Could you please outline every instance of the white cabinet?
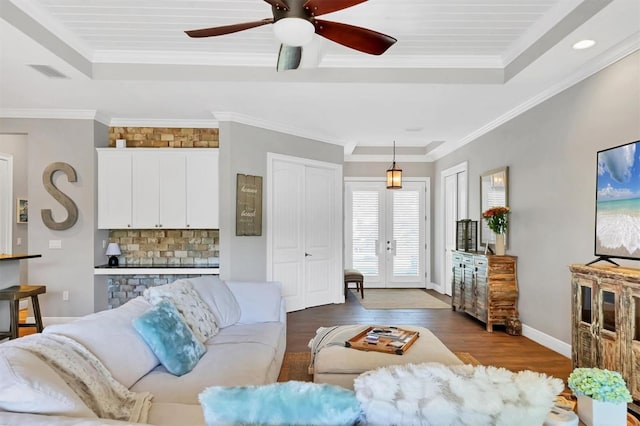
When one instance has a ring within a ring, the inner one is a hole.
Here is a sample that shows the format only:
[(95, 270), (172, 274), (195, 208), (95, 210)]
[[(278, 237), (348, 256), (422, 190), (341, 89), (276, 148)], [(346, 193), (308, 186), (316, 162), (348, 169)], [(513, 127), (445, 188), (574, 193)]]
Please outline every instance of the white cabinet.
[(107, 229), (130, 228), (132, 224), (132, 189), (131, 185), (132, 175), (132, 159), (130, 153), (113, 149), (98, 151), (98, 228)]
[(183, 228), (187, 226), (186, 213), (186, 152), (168, 152), (164, 151), (154, 152), (144, 152), (133, 152), (132, 207), (132, 222), (134, 228)]
[(200, 229), (207, 228), (219, 228), (219, 193), (218, 150), (209, 149), (195, 156), (187, 156), (186, 169), (187, 184), (186, 189), (187, 208), (186, 212), (187, 216), (187, 227)]
[[(122, 228), (152, 229), (156, 228), (173, 229), (189, 228), (214, 229), (219, 228), (218, 149), (148, 149), (140, 148), (123, 150), (107, 149), (98, 149), (99, 163), (99, 228), (115, 229)], [(110, 169), (118, 168), (123, 169), (128, 164), (129, 172), (119, 184), (128, 188), (129, 203), (125, 212), (114, 213), (111, 205), (116, 202), (116, 195), (106, 189), (102, 189), (107, 185), (103, 181)], [(100, 164), (105, 164), (103, 173)]]

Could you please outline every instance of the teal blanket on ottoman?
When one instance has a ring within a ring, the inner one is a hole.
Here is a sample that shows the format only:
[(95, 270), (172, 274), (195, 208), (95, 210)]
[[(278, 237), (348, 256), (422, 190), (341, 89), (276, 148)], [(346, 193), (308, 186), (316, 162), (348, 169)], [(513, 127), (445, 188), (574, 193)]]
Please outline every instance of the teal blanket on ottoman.
[(306, 382), (290, 381), (261, 386), (224, 387), (218, 386), (208, 388), (199, 395), (207, 425), (232, 424), (288, 425), (354, 425), (362, 413), (354, 392), (334, 385), (317, 384)]

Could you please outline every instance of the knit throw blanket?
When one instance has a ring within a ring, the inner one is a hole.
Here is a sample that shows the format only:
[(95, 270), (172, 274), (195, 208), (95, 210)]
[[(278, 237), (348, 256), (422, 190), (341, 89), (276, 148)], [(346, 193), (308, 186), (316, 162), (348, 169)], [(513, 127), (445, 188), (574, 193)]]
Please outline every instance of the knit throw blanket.
[(92, 411), (100, 418), (142, 423), (146, 422), (151, 404), (152, 395), (148, 392), (138, 393), (131, 392), (123, 385), (114, 379), (103, 363), (85, 347), (74, 340), (61, 335), (49, 334), (38, 334), (24, 338), (12, 340), (3, 344), (30, 352), (44, 361), (54, 370)]

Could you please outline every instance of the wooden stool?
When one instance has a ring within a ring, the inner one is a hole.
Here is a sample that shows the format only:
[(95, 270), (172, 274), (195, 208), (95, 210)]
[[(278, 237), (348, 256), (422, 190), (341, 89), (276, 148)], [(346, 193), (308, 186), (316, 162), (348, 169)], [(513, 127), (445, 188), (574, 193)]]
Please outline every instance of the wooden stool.
[(357, 270), (351, 269), (344, 269), (344, 289), (345, 297), (347, 297), (348, 287), (348, 283), (355, 283), (357, 291), (361, 292), (361, 298), (364, 298), (364, 287), (363, 285), (364, 281), (363, 274)]
[[(10, 330), (7, 332), (0, 332), (0, 339), (8, 338), (13, 339), (18, 338), (18, 327), (36, 327), (37, 332), (42, 332), (43, 328), (42, 319), (38, 299), (38, 294), (46, 293), (46, 286), (38, 285), (19, 285), (10, 287), (4, 289), (0, 289), (0, 301), (7, 300), (10, 304)], [(19, 323), (19, 300), (27, 297), (31, 297), (32, 306), (34, 315), (35, 323), (23, 324)]]

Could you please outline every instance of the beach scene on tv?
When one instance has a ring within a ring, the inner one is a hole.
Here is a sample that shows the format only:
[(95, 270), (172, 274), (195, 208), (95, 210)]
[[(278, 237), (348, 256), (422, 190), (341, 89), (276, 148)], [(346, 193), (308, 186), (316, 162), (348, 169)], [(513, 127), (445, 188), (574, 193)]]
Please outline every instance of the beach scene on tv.
[(603, 151), (598, 153), (598, 165), (596, 211), (596, 244), (595, 251), (597, 256), (605, 256), (631, 258), (640, 258), (640, 172), (639, 149), (640, 141), (631, 143)]

